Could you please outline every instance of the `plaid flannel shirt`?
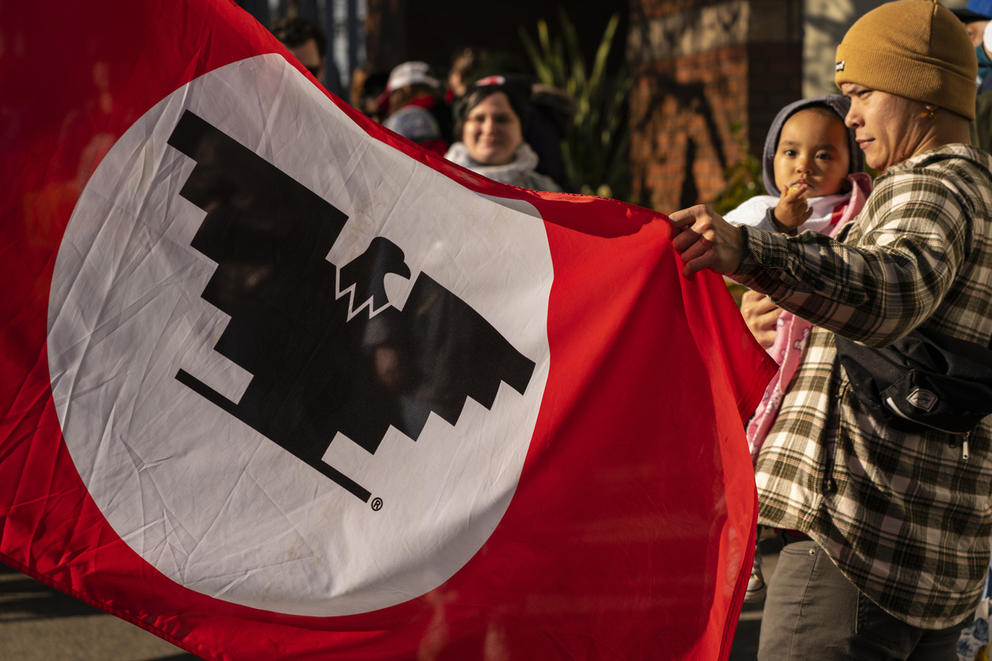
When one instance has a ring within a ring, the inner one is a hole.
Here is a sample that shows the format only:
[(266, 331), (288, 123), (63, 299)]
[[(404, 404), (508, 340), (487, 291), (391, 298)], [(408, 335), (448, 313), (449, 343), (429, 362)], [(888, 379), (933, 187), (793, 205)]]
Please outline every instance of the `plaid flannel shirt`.
[(984, 420), (963, 445), (961, 437), (937, 432), (907, 433), (894, 430), (860, 406), (837, 359), (832, 333), (881, 347), (920, 326), (990, 346), (992, 326), (992, 156), (966, 145), (956, 143), (912, 157), (881, 175), (862, 212), (841, 234), (840, 243), (810, 231), (796, 237), (744, 228), (745, 256), (734, 278), (815, 324), (803, 359), (756, 463), (760, 524), (807, 532), (866, 596), (900, 620), (921, 628), (938, 629), (955, 625), (974, 613), (989, 563), (990, 534), (992, 530), (992, 416)]

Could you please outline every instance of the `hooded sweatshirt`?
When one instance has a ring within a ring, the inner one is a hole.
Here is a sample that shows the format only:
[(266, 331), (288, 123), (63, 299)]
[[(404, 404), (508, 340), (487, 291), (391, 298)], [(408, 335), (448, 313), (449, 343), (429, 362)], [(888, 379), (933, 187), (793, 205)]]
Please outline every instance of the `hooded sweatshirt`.
[[(782, 194), (774, 180), (774, 160), (781, 132), (786, 121), (796, 112), (812, 107), (826, 107), (834, 111), (843, 122), (851, 101), (840, 95), (826, 95), (796, 101), (782, 108), (776, 116), (767, 134), (762, 155), (763, 181), (768, 194), (753, 197), (726, 214), (724, 218), (732, 224), (753, 226), (765, 230), (780, 231), (774, 221), (773, 212)], [(825, 234), (840, 218), (835, 214), (836, 209), (847, 204), (854, 189), (865, 185), (864, 156), (855, 139), (854, 131), (848, 130), (850, 160), (849, 177), (851, 191), (826, 196), (810, 198), (808, 202), (813, 211), (809, 219), (797, 228), (797, 232), (809, 230)], [(866, 195), (872, 189), (868, 179)], [(860, 178), (862, 183), (855, 183)]]

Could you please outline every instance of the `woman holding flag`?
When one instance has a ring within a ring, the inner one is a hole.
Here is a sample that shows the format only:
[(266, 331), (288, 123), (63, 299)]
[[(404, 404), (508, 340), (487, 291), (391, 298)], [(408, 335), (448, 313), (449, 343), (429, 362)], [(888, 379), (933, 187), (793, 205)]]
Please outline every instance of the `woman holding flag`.
[[(756, 465), (760, 524), (780, 529), (786, 541), (765, 607), (758, 658), (954, 659), (957, 636), (979, 602), (987, 568), (992, 518), (990, 491), (992, 419), (978, 417), (953, 429), (935, 425), (925, 410), (943, 407), (941, 392), (918, 387), (906, 394), (906, 401), (878, 400), (877, 373), (868, 370), (869, 388), (856, 368), (884, 354), (871, 347), (902, 347), (908, 337), (949, 349), (943, 357), (950, 363), (963, 359), (960, 351), (987, 351), (992, 339), (992, 157), (969, 145), (969, 121), (974, 115), (976, 57), (961, 22), (936, 0), (896, 0), (870, 11), (852, 26), (837, 49), (835, 82), (852, 103), (846, 118), (869, 165), (882, 172), (861, 214), (835, 239), (813, 233), (791, 236), (731, 225), (705, 205), (672, 213), (673, 244), (684, 260), (686, 276), (707, 268), (730, 276), (816, 326)], [(981, 391), (982, 374), (965, 391)]]

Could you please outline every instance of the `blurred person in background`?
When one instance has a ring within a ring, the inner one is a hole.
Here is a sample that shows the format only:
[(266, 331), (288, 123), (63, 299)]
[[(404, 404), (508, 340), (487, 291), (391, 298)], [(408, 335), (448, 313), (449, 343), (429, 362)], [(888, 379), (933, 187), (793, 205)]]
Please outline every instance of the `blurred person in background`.
[(318, 26), (304, 18), (297, 16), (280, 18), (271, 27), (271, 32), (300, 62), (318, 81), (324, 84), (326, 45), (325, 36)]
[(992, 70), (992, 37), (992, 21), (985, 23), (982, 43), (976, 49), (979, 65), (979, 85), (976, 100), (976, 116), (971, 126), (972, 143), (988, 152), (992, 152), (992, 75), (988, 75)]
[(950, 10), (965, 26), (966, 31), (976, 52), (978, 63), (978, 73), (976, 83), (979, 87), (979, 93), (989, 90), (988, 85), (992, 85), (992, 79), (985, 83), (988, 74), (992, 69), (991, 49), (985, 44), (987, 30), (992, 22), (992, 0), (970, 0), (966, 8)]
[(538, 155), (539, 160), (536, 171), (548, 176), (560, 185), (566, 191), (574, 192), (576, 188), (568, 174), (562, 146), (574, 122), (577, 110), (577, 105), (573, 97), (565, 91), (546, 84), (537, 83), (532, 86), (532, 91), (527, 116), (525, 120), (524, 139)]
[(451, 141), (451, 112), (442, 97), (441, 84), (427, 63), (419, 61), (408, 61), (397, 66), (390, 73), (380, 104), (380, 112), (384, 117), (383, 126), (436, 153), (443, 155)]
[(496, 75), (476, 81), (459, 102), (456, 113), (455, 135), (458, 139), (444, 156), (449, 160), (496, 181), (534, 190), (561, 191), (561, 187), (551, 178), (536, 171), (538, 156), (523, 138), (524, 122), (528, 114), (532, 87), (530, 79), (522, 76)]
[(467, 47), (458, 50), (453, 57), (448, 74), (446, 90), (446, 101), (453, 107), (456, 101), (462, 97), (468, 89), (468, 85), (472, 82), (471, 77), (473, 69), (480, 58), (480, 50)]
[[(521, 118), (524, 128), (523, 139), (538, 156), (537, 172), (548, 176), (565, 190), (574, 191), (574, 187), (568, 175), (562, 148), (562, 143), (572, 126), (577, 111), (575, 99), (565, 91), (543, 83), (533, 83), (527, 109), (527, 116)], [(516, 54), (468, 47), (457, 50), (453, 58), (447, 81), (446, 97), (453, 108), (457, 108), (457, 103), (466, 92), (477, 80), (495, 75), (529, 76)]]
[(453, 56), (446, 83), (446, 99), (452, 107), (468, 90), (477, 80), (494, 75), (506, 75), (517, 76), (529, 75), (529, 68), (525, 67), (516, 53), (471, 47), (464, 47), (456, 50)]
[(376, 72), (372, 71), (365, 65), (360, 65), (353, 69), (350, 88), (350, 101), (351, 105), (373, 120), (381, 123), (384, 118), (380, 116), (379, 101), (385, 90), (388, 80), (388, 73)]
[[(970, 0), (966, 8), (962, 9), (951, 9), (952, 13), (959, 18), (964, 25), (973, 46), (977, 48), (982, 45), (986, 26), (992, 19), (992, 0)], [(981, 77), (981, 67), (982, 63), (980, 58), (979, 63)]]

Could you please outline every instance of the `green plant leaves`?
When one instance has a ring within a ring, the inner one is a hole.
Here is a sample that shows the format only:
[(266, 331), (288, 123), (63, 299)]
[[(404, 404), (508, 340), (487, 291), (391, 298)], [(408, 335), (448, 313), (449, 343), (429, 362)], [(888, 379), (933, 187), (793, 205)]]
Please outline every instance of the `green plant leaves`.
[(607, 23), (590, 66), (586, 63), (574, 25), (563, 10), (559, 10), (560, 35), (553, 37), (546, 21), (538, 21), (536, 41), (524, 28), (520, 30), (521, 40), (539, 81), (567, 92), (575, 100), (576, 110), (572, 125), (562, 145), (567, 173), (573, 184), (583, 193), (626, 199), (630, 189), (629, 143), (629, 125), (626, 105), (632, 79), (623, 64), (617, 71), (608, 71), (608, 65), (620, 21), (619, 14), (614, 14)]

